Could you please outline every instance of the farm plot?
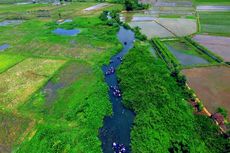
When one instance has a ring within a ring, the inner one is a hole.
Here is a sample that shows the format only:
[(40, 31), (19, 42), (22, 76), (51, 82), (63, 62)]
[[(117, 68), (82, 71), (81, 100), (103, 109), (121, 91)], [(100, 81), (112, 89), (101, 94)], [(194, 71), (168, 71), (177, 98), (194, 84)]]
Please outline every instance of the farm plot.
[(154, 21), (152, 22), (131, 22), (128, 24), (132, 27), (139, 27), (141, 28), (141, 32), (144, 34), (150, 39), (154, 37), (162, 37), (160, 38), (167, 37), (173, 37), (174, 35), (167, 30), (166, 29), (155, 22)]
[(178, 41), (166, 41), (165, 44), (168, 49), (179, 61), (183, 66), (188, 66), (202, 64), (208, 64), (209, 62), (205, 59), (204, 55), (198, 52), (193, 47), (189, 45), (184, 42)]
[(196, 32), (197, 31), (197, 27), (196, 20), (190, 19), (177, 19), (161, 18), (157, 18), (155, 21), (161, 25), (166, 28), (177, 36), (184, 36), (189, 35)]
[(19, 117), (13, 114), (2, 112), (0, 110), (0, 152), (3, 153), (7, 153), (12, 151), (12, 147), (16, 144), (14, 143), (21, 143), (18, 141), (20, 141), (19, 139), (26, 130), (26, 129), (29, 125), (30, 121), (31, 120), (20, 117)]
[(201, 44), (213, 52), (221, 56), (226, 62), (229, 61), (230, 61), (230, 37), (213, 36), (205, 35), (195, 35), (193, 39)]
[(16, 64), (24, 59), (24, 58), (23, 56), (15, 55), (0, 54), (0, 62), (1, 60), (0, 65), (0, 73), (1, 73), (10, 67)]
[[(196, 21), (191, 19), (186, 19), (166, 18), (156, 18), (149, 16), (135, 17), (135, 16), (130, 20), (137, 20), (132, 22), (131, 22), (128, 24), (132, 27), (136, 27), (136, 26), (140, 27), (142, 32), (149, 38), (158, 37), (162, 38), (167, 37), (184, 36), (189, 35), (196, 32), (197, 28)], [(143, 20), (150, 20), (148, 21), (141, 21)]]
[[(230, 111), (230, 100), (229, 102), (230, 96), (230, 67), (224, 66), (219, 66), (221, 67), (213, 66), (215, 67), (196, 68), (190, 69), (186, 69), (182, 71), (186, 76), (187, 77), (189, 86), (194, 89), (197, 95), (201, 100), (206, 108), (212, 113), (216, 112), (216, 109), (220, 107), (225, 108), (229, 113)], [(230, 119), (230, 115), (228, 115), (228, 119)]]
[(18, 104), (22, 103), (23, 102), (29, 98), (29, 96), (45, 83), (53, 73), (65, 63), (65, 61), (60, 60), (38, 59), (33, 58), (29, 58), (18, 64), (7, 71), (1, 74), (0, 75), (0, 104), (8, 108), (16, 108)]
[(230, 35), (230, 27), (229, 29), (230, 23), (230, 12), (199, 12), (201, 28), (201, 32), (204, 33), (209, 33), (217, 35), (221, 35), (228, 36)]

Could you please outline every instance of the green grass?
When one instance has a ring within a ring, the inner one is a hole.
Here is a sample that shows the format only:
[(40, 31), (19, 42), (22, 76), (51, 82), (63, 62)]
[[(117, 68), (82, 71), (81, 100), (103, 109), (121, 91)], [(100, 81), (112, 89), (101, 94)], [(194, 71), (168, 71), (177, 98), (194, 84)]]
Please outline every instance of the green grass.
[[(111, 107), (107, 95), (107, 87), (103, 81), (100, 69), (93, 67), (86, 63), (82, 62), (78, 64), (79, 68), (83, 67), (88, 70), (80, 74), (71, 85), (60, 90), (57, 99), (53, 102), (52, 106), (48, 107), (45, 104), (45, 96), (41, 90), (36, 94), (25, 104), (21, 106), (20, 111), (29, 116), (32, 116), (38, 120), (43, 120), (43, 123), (38, 125), (36, 134), (32, 139), (24, 141), (17, 152), (24, 152), (29, 149), (31, 153), (42, 152), (101, 152), (101, 143), (98, 137), (98, 130), (102, 125), (104, 116), (111, 114)], [(54, 78), (61, 78), (60, 73), (58, 73)]]
[(201, 28), (201, 32), (204, 33), (208, 33), (216, 35), (223, 35), (230, 36), (230, 28), (229, 30), (230, 22), (230, 12), (199, 12)]
[[(123, 63), (119, 69), (118, 75), (123, 93), (124, 104), (135, 111), (136, 115), (131, 134), (131, 144), (133, 153), (146, 152), (169, 152), (170, 150), (176, 152), (188, 152), (195, 153), (199, 152), (206, 153), (210, 152), (221, 153), (227, 150), (228, 144), (228, 140), (223, 138), (219, 135), (214, 134), (218, 132), (218, 128), (209, 120), (203, 119), (197, 120), (196, 116), (194, 116), (192, 107), (187, 102), (182, 89), (170, 75), (170, 73), (163, 62), (151, 56), (147, 46), (137, 42), (134, 47), (125, 57)], [(206, 126), (210, 127), (205, 134), (201, 134)], [(215, 136), (220, 142), (212, 140)], [(207, 134), (209, 131), (211, 135)], [(214, 147), (220, 145), (220, 147)]]
[(0, 65), (0, 73), (4, 72), (5, 71), (9, 68), (13, 66), (24, 59), (25, 57), (17, 55), (16, 55), (0, 54), (0, 62), (1, 60)]

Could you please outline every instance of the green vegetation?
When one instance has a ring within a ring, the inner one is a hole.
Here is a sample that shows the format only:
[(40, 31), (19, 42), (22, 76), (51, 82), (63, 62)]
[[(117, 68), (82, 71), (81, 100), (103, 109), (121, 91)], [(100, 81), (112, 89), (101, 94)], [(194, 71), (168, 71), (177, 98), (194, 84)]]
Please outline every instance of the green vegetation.
[[(111, 112), (111, 107), (108, 101), (107, 94), (107, 87), (103, 81), (102, 75), (98, 67), (94, 67), (84, 62), (71, 62), (72, 64), (76, 63), (79, 68), (83, 68), (80, 74), (77, 74), (71, 85), (59, 90), (57, 97), (49, 106), (46, 102), (46, 97), (43, 90), (40, 91), (33, 96), (25, 105), (21, 106), (20, 110), (30, 116), (32, 116), (38, 120), (43, 120), (43, 122), (36, 127), (37, 132), (32, 139), (25, 140), (19, 148), (17, 152), (24, 152), (29, 149), (31, 153), (42, 152), (101, 152), (101, 143), (98, 137), (98, 129), (102, 126), (102, 122), (105, 115), (109, 115)], [(57, 83), (63, 79), (59, 72), (53, 79)], [(69, 65), (67, 64), (63, 71)]]
[(179, 68), (177, 67), (181, 64), (179, 64), (177, 59), (175, 57), (161, 42), (159, 38), (155, 38), (153, 39), (152, 40), (152, 44), (155, 49), (160, 57), (163, 59), (168, 66), (168, 67), (170, 70), (174, 70), (175, 68)]
[(0, 65), (0, 73), (4, 72), (5, 71), (9, 68), (13, 66), (24, 59), (24, 58), (23, 56), (13, 55), (4, 54), (0, 54), (0, 62), (1, 60)]
[[(227, 150), (228, 140), (217, 134), (218, 130), (215, 124), (211, 124), (211, 120), (207, 120), (208, 124), (202, 119), (199, 122), (194, 115), (193, 111), (185, 99), (182, 88), (178, 84), (170, 75), (170, 71), (168, 71), (167, 67), (163, 62), (152, 57), (145, 43), (137, 42), (134, 47), (125, 57), (124, 62), (121, 66), (118, 72), (118, 75), (123, 93), (124, 104), (135, 111), (136, 115), (134, 126), (132, 130), (131, 137), (132, 150), (134, 153), (145, 152), (195, 152), (222, 152)], [(219, 142), (217, 141), (213, 141), (212, 139), (215, 135), (221, 144), (218, 148)], [(213, 133), (212, 135), (206, 134), (201, 135), (202, 131)], [(206, 131), (203, 128), (207, 126), (208, 125), (210, 129)]]
[(201, 12), (203, 11), (199, 12), (200, 21), (201, 27), (201, 32), (204, 33), (209, 33), (215, 35), (220, 35), (229, 36), (230, 34), (230, 28), (229, 30), (230, 22), (230, 12)]

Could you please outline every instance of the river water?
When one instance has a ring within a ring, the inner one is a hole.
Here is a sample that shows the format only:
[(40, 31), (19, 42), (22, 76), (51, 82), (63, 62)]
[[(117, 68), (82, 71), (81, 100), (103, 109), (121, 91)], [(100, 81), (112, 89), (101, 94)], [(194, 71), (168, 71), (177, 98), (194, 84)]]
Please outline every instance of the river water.
[[(135, 115), (132, 111), (124, 107), (122, 103), (122, 97), (117, 97), (113, 95), (114, 90), (110, 88), (109, 92), (108, 92), (112, 105), (113, 111), (113, 115), (111, 116), (105, 117), (103, 126), (100, 130), (100, 136), (102, 143), (102, 148), (104, 153), (113, 153), (112, 144), (114, 142), (118, 144), (124, 144), (126, 149), (126, 152), (130, 152), (130, 135), (131, 129)], [(115, 73), (108, 75), (105, 74), (105, 79), (106, 82), (109, 87), (114, 86), (118, 87), (119, 88), (118, 82), (116, 74), (116, 70), (122, 62), (120, 59), (121, 56), (121, 58), (133, 47), (133, 43), (135, 39), (135, 36), (133, 32), (122, 27), (120, 27), (120, 29), (117, 35), (119, 40), (123, 44), (123, 48), (120, 53), (119, 53), (111, 58), (111, 61), (109, 65), (104, 65), (102, 68), (103, 72), (106, 73), (112, 66), (115, 70)]]

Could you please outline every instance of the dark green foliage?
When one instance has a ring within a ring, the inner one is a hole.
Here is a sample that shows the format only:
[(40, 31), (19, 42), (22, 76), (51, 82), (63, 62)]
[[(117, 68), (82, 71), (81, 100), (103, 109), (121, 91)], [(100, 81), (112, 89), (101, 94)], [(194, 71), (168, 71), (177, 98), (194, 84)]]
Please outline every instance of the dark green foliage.
[[(213, 152), (213, 147), (209, 148), (210, 143), (214, 143), (214, 145), (218, 145), (218, 141), (213, 141), (211, 136), (205, 134), (201, 138), (199, 132), (202, 132), (207, 125), (200, 125), (204, 127), (200, 127), (199, 122), (204, 122), (198, 120), (194, 117), (193, 110), (187, 101), (185, 101), (184, 92), (173, 77), (171, 77), (172, 73), (167, 68), (164, 62), (153, 57), (145, 44), (140, 42), (136, 42), (134, 48), (125, 56), (124, 61), (118, 71), (118, 75), (123, 93), (123, 100), (125, 105), (135, 111), (136, 116), (133, 128), (132, 127), (131, 137), (132, 153), (149, 152), (155, 152), (159, 153), (172, 152), (188, 152), (195, 153), (199, 152), (206, 153)], [(221, 147), (228, 142), (224, 139), (220, 139), (222, 142)], [(218, 147), (215, 150), (219, 151), (224, 150)], [(214, 135), (218, 133), (218, 131), (212, 131)], [(176, 76), (179, 72), (175, 72)], [(212, 122), (209, 120), (210, 126)]]
[(153, 39), (152, 40), (152, 44), (155, 49), (160, 57), (163, 59), (168, 66), (168, 68), (172, 71), (176, 71), (178, 70), (180, 65), (175, 57), (161, 42), (159, 38), (155, 38)]
[(150, 6), (146, 4), (142, 4), (137, 1), (139, 0), (125, 0), (124, 4), (125, 6), (125, 8), (127, 11), (138, 10), (146, 9)]
[(136, 38), (142, 41), (143, 41), (147, 40), (147, 36), (143, 34), (140, 32), (140, 28), (138, 27), (136, 27), (132, 29), (134, 31), (135, 35)]
[(167, 150), (171, 153), (189, 153), (190, 152), (189, 149), (188, 144), (185, 143), (187, 142), (180, 141), (180, 142), (176, 140), (173, 140), (171, 143), (171, 147)]
[(202, 139), (205, 143), (208, 148), (210, 153), (229, 153), (230, 151), (230, 139), (226, 137), (225, 136), (220, 134), (219, 129), (219, 127), (214, 124), (214, 122), (207, 117), (202, 115), (196, 115), (196, 121), (197, 125), (196, 126), (196, 130), (201, 137)]
[(103, 21), (104, 21), (108, 20), (108, 16), (107, 18), (108, 14), (108, 11), (104, 11), (100, 14), (99, 18)]

